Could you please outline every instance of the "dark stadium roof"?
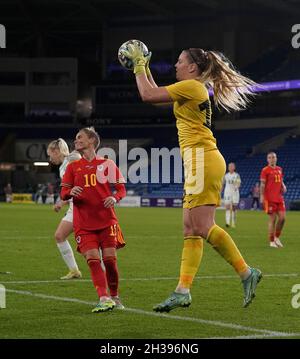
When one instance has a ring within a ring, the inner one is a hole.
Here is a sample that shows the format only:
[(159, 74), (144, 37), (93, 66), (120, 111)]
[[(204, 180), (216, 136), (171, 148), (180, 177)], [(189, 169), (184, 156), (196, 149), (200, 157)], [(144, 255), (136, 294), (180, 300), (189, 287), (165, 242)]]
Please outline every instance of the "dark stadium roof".
[(76, 43), (76, 36), (90, 32), (98, 33), (103, 25), (117, 26), (161, 22), (166, 23), (179, 21), (220, 21), (220, 19), (227, 19), (227, 26), (242, 27), (246, 31), (254, 26), (267, 27), (279, 32), (282, 25), (298, 23), (300, 14), (299, 0), (249, 0), (245, 1), (237, 0), (226, 1), (222, 0), (90, 0), (1, 0), (0, 7), (0, 23), (4, 24), (12, 32), (18, 35), (20, 41), (26, 42), (26, 36), (38, 36), (42, 34), (49, 36), (62, 36), (72, 37)]
[[(199, 32), (207, 41), (209, 48), (211, 36), (217, 36), (205, 31), (205, 25), (213, 25), (216, 29), (215, 33), (220, 33), (220, 38), (226, 30), (238, 34), (235, 40), (237, 48), (242, 42), (247, 47), (246, 42), (251, 40), (251, 33), (256, 32), (256, 39), (261, 43), (256, 55), (261, 56), (263, 50), (284, 45), (289, 51), (293, 50), (290, 43), (292, 25), (299, 23), (300, 13), (300, 4), (298, 0), (151, 0), (0, 0), (0, 23), (6, 27), (7, 48), (0, 52), (0, 56), (35, 57), (73, 57), (78, 58), (80, 83), (83, 77), (94, 78), (96, 73), (100, 73), (99, 63), (104, 63), (102, 55), (105, 42), (110, 41), (110, 30), (114, 29), (120, 33), (123, 29), (135, 31), (137, 26), (142, 30), (143, 26), (153, 26), (153, 40), (159, 43), (160, 39), (160, 30), (155, 29), (156, 25), (174, 25), (174, 35), (187, 24), (187, 29), (192, 24), (196, 29), (199, 23)], [(253, 62), (255, 58), (250, 58), (244, 48), (238, 54), (246, 59), (238, 60), (246, 64)], [(191, 30), (190, 43), (199, 37), (197, 31)], [(265, 34), (264, 39), (260, 37), (260, 33)], [(268, 41), (264, 42), (265, 37)]]

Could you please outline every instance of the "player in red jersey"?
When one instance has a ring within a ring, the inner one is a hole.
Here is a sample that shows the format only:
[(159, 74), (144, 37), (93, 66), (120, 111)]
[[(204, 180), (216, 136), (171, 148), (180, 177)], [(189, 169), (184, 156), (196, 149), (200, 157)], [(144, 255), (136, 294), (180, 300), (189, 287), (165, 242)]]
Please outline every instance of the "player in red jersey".
[[(75, 149), (81, 153), (82, 158), (69, 164), (62, 180), (61, 199), (66, 200), (73, 198), (74, 210), (73, 214), (74, 230), (78, 250), (86, 259), (91, 272), (92, 280), (100, 300), (92, 312), (103, 312), (113, 309), (116, 305), (120, 308), (124, 308), (118, 297), (118, 272), (116, 258), (116, 249), (125, 245), (113, 205), (124, 197), (126, 193), (123, 176), (113, 161), (103, 158), (96, 158), (96, 151), (100, 143), (100, 138), (93, 128), (83, 128), (76, 134)], [(101, 248), (103, 260), (106, 270), (106, 275), (101, 265), (99, 250)], [(107, 291), (107, 283), (110, 290), (110, 298)], [(111, 184), (115, 189), (115, 193), (112, 193)]]
[(274, 248), (284, 247), (283, 246), (279, 238), (285, 222), (285, 205), (283, 195), (287, 190), (283, 180), (283, 172), (281, 167), (277, 166), (277, 157), (275, 152), (268, 152), (267, 159), (268, 165), (262, 169), (260, 177), (261, 182), (260, 191), (260, 201), (269, 217), (269, 221), (268, 225), (270, 246)]

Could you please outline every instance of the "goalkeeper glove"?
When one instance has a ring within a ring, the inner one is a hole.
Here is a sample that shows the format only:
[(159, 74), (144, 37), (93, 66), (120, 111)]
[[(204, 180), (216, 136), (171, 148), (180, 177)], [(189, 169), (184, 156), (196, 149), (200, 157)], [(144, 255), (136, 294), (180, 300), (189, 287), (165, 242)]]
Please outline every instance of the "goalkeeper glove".
[(145, 58), (143, 53), (141, 49), (138, 45), (139, 44), (129, 44), (128, 47), (128, 51), (123, 52), (126, 57), (132, 60), (134, 67), (134, 74), (137, 75), (141, 73), (146, 73), (146, 67), (147, 59)]

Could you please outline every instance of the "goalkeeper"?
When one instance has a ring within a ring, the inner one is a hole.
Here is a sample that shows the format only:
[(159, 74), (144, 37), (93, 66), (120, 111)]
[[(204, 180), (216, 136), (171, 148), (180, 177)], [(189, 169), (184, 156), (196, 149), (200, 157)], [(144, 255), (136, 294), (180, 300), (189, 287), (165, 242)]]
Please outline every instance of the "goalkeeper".
[(134, 72), (138, 89), (143, 101), (149, 103), (173, 103), (181, 154), (183, 158), (185, 174), (183, 212), (183, 234), (184, 238), (179, 282), (174, 292), (164, 301), (153, 308), (157, 312), (168, 312), (177, 307), (188, 307), (192, 301), (190, 291), (193, 281), (201, 262), (203, 251), (204, 239), (234, 268), (242, 282), (244, 293), (243, 307), (247, 307), (252, 301), (255, 296), (256, 287), (262, 277), (261, 270), (249, 267), (229, 234), (215, 223), (215, 215), (216, 207), (220, 205), (222, 182), (226, 169), (225, 161), (216, 145), (216, 141), (211, 130), (211, 106), (207, 86), (211, 87), (214, 92), (214, 102), (217, 107), (221, 107), (227, 111), (237, 111), (247, 107), (252, 93), (249, 88), (254, 82), (238, 73), (227, 59), (220, 53), (212, 51), (206, 51), (200, 48), (190, 48), (182, 51), (175, 65), (177, 82), (171, 85), (158, 88), (151, 74), (149, 67), (150, 55), (144, 58), (141, 47), (137, 44), (128, 46), (128, 50), (125, 55), (134, 62)]

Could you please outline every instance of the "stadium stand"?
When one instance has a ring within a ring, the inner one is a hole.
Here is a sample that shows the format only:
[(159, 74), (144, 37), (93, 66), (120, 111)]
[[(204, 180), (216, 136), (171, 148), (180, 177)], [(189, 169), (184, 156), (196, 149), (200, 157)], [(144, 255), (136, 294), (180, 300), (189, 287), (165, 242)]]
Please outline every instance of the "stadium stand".
[[(241, 176), (242, 181), (241, 192), (241, 197), (249, 197), (251, 194), (251, 189), (259, 179), (261, 169), (266, 165), (266, 154), (263, 153), (251, 156), (252, 145), (263, 141), (279, 133), (283, 130), (279, 128), (277, 129), (270, 129), (238, 130), (222, 131), (218, 134), (219, 140), (218, 139), (219, 146), (227, 162), (236, 161), (237, 171)], [(289, 138), (283, 146), (279, 147), (276, 151), (278, 158), (278, 165), (284, 169), (285, 181), (288, 191), (285, 197), (287, 201), (294, 200), (300, 198), (300, 163), (297, 156), (300, 152), (300, 136), (293, 138)], [(149, 184), (147, 188), (147, 195), (155, 197), (181, 197), (183, 189), (182, 184), (175, 183), (169, 184)], [(237, 138), (234, 143), (227, 142), (225, 138)], [(136, 193), (143, 194), (144, 188), (136, 189)], [(171, 163), (170, 173), (174, 173), (174, 164)]]
[[(266, 153), (261, 153), (253, 154), (253, 147), (270, 139), (290, 129), (286, 127), (278, 128), (259, 128), (255, 129), (223, 130), (214, 131), (217, 139), (217, 143), (227, 163), (232, 161), (236, 163), (237, 169), (242, 178), (241, 197), (249, 197), (253, 186), (259, 179), (260, 170), (266, 165)], [(298, 155), (300, 151), (300, 137), (288, 137), (283, 145), (275, 149), (278, 156), (278, 165), (283, 167), (285, 176), (285, 182), (288, 188), (288, 191), (285, 197), (287, 201), (291, 201), (300, 198), (300, 163), (298, 160)], [(128, 143), (127, 150), (138, 147), (145, 148), (150, 155), (150, 147), (162, 148), (166, 147), (170, 149), (174, 148), (178, 146), (175, 129), (170, 127), (165, 130), (149, 129), (140, 130), (124, 129), (121, 136), (128, 139)], [(145, 184), (127, 183), (127, 189), (135, 194), (142, 195), (146, 195), (150, 197), (182, 197), (183, 188), (182, 183), (176, 183), (174, 176), (175, 164), (173, 160), (170, 163), (170, 183), (162, 183), (160, 177), (159, 183)], [(68, 139), (72, 142), (77, 130), (76, 126), (70, 125), (67, 127), (50, 127), (45, 125), (45, 127), (21, 127), (13, 129), (15, 138), (16, 140), (37, 139), (50, 139), (61, 137)], [(114, 138), (114, 129), (104, 128), (100, 128), (100, 134), (103, 134), (102, 147), (108, 147), (114, 149), (117, 155), (119, 151), (118, 145), (118, 139)], [(7, 136), (2, 136), (2, 144), (9, 134), (12, 130), (7, 130)], [(151, 175), (151, 165), (148, 169), (149, 180)], [(5, 146), (7, 152), (13, 151), (13, 147), (8, 151), (8, 146)], [(162, 164), (161, 162), (158, 169), (162, 170)], [(132, 138), (127, 138), (130, 132)], [(137, 137), (140, 133), (144, 137)], [(128, 162), (129, 168), (132, 162)]]

